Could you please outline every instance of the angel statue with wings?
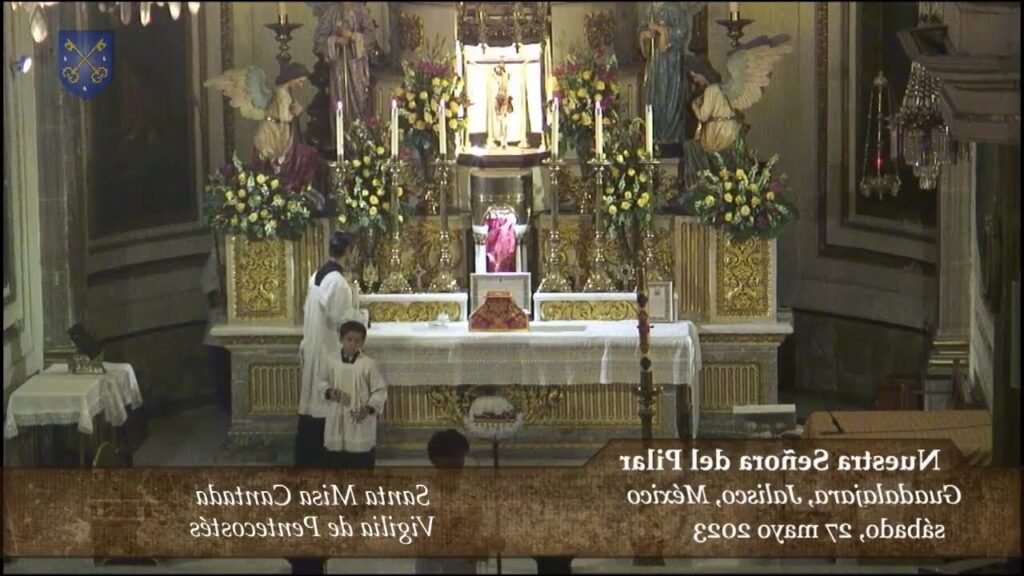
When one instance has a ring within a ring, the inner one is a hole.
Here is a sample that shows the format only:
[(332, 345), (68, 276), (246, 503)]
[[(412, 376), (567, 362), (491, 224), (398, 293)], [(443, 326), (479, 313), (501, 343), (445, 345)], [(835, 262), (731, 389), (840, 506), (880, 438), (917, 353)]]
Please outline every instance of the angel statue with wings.
[(253, 141), (254, 148), (253, 163), (255, 168), (269, 168), (268, 172), (280, 174), (282, 185), (292, 190), (301, 190), (312, 183), (318, 164), (318, 153), (316, 149), (303, 143), (298, 131), (297, 118), (303, 111), (303, 106), (296, 101), (296, 91), (301, 88), (309, 74), (302, 64), (292, 62), (288, 64), (275, 80), (273, 88), (268, 84), (266, 71), (257, 66), (229, 70), (218, 76), (207, 81), (204, 86), (220, 90), (228, 98), (231, 107), (239, 110), (243, 118), (258, 121)]
[(742, 140), (748, 127), (744, 122), (741, 112), (749, 108), (761, 99), (764, 89), (769, 85), (773, 66), (786, 54), (791, 53), (793, 49), (788, 43), (789, 36), (784, 34), (772, 37), (762, 36), (733, 50), (727, 58), (726, 66), (728, 77), (725, 81), (704, 57), (687, 57), (684, 67), (697, 95), (691, 105), (699, 122), (694, 138), (684, 146), (686, 159), (686, 178), (689, 183), (698, 171), (709, 167), (707, 155), (711, 153), (722, 153), (727, 164), (730, 165), (730, 153), (738, 142)]

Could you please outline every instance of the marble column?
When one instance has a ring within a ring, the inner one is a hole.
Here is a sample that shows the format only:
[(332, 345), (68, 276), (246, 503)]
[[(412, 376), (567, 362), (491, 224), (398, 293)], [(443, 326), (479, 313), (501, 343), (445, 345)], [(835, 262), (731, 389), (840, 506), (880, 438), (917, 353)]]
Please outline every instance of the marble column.
[(973, 191), (974, 157), (971, 146), (965, 143), (965, 150), (956, 163), (943, 168), (938, 189), (939, 245), (938, 283), (939, 291), (936, 340), (947, 341), (968, 341), (970, 332), (971, 224), (971, 198)]
[(55, 31), (65, 28), (80, 28), (81, 10), (72, 2), (47, 11), (50, 37), (36, 47), (36, 80), (39, 171), (39, 231), (41, 248), (44, 354), (48, 361), (58, 358), (74, 348), (66, 331), (75, 322), (85, 320), (87, 223), (85, 194), (88, 187), (85, 170), (89, 144), (83, 135), (85, 103), (65, 89), (54, 72), (59, 47)]

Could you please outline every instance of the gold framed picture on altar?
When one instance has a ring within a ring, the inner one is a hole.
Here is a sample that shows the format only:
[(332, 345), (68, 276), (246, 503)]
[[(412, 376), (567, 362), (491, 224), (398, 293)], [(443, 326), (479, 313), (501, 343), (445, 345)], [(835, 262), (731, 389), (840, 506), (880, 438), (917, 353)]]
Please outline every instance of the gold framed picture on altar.
[(674, 300), (674, 287), (672, 281), (653, 281), (648, 283), (648, 310), (649, 318), (652, 323), (669, 323), (676, 322)]
[(470, 310), (474, 311), (484, 302), (487, 292), (494, 291), (509, 291), (517, 304), (530, 316), (532, 308), (531, 273), (527, 272), (502, 272), (500, 273), (472, 273), (470, 280)]

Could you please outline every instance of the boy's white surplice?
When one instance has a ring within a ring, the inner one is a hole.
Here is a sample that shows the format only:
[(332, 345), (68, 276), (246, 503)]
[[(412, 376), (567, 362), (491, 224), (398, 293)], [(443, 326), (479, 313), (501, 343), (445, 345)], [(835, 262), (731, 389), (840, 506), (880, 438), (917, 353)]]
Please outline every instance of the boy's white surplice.
[(342, 323), (354, 320), (368, 325), (368, 311), (358, 309), (358, 297), (339, 270), (334, 270), (323, 276), (318, 286), (315, 273), (310, 277), (304, 309), (303, 338), (300, 347), (302, 385), (300, 394), (299, 413), (320, 418), (328, 416), (328, 403), (322, 394), (315, 394), (315, 383), (320, 377), (321, 358), (340, 358), (341, 344), (339, 331)]
[[(386, 384), (374, 359), (360, 354), (352, 365), (341, 362), (340, 355), (324, 359), (321, 368), (322, 379), (316, 387), (317, 393), (322, 398), (329, 387), (334, 387), (350, 395), (352, 404), (347, 405), (342, 402), (328, 402), (328, 414), (325, 421), (324, 438), (324, 447), (331, 451), (360, 452), (368, 452), (376, 446), (377, 418), (383, 412), (387, 397)], [(360, 423), (351, 414), (364, 406), (373, 407), (374, 414), (366, 416)]]

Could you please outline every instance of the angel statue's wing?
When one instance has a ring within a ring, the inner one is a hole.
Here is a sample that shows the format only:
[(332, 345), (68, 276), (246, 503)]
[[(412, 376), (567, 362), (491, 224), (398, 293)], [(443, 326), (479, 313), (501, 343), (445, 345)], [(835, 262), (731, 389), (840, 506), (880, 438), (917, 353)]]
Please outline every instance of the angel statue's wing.
[(793, 52), (793, 45), (787, 44), (790, 36), (782, 34), (771, 38), (764, 36), (758, 38), (735, 50), (728, 58), (726, 63), (728, 78), (721, 86), (722, 91), (729, 101), (734, 110), (745, 110), (761, 99), (763, 89), (769, 85), (773, 66), (786, 54)]
[(203, 83), (205, 87), (217, 89), (229, 98), (231, 107), (238, 109), (244, 118), (255, 120), (263, 120), (266, 116), (268, 107), (273, 99), (273, 92), (269, 85), (265, 71), (257, 66), (249, 66), (245, 68), (228, 70), (221, 75), (210, 79)]

